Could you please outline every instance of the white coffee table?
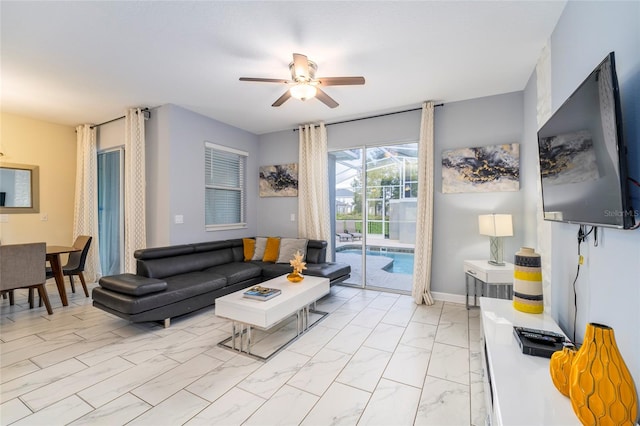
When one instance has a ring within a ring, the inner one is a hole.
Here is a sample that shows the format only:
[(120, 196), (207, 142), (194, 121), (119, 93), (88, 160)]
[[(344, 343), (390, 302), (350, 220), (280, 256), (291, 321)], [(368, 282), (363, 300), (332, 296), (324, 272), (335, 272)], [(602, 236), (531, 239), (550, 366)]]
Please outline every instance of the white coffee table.
[[(269, 300), (265, 301), (244, 298), (243, 294), (247, 289), (241, 290), (216, 299), (215, 304), (215, 315), (232, 321), (231, 336), (218, 344), (227, 348), (227, 342), (231, 341), (231, 349), (248, 354), (260, 359), (267, 359), (274, 355), (296, 339), (309, 329), (309, 313), (313, 312), (323, 316), (328, 313), (313, 310), (309, 307), (316, 301), (330, 292), (329, 279), (310, 276), (306, 276), (301, 283), (290, 283), (285, 275), (260, 283), (264, 287), (281, 289), (281, 294)], [(262, 356), (251, 353), (251, 328), (266, 330), (295, 315), (297, 319), (295, 336), (281, 345), (267, 356)], [(246, 345), (243, 339), (246, 333)]]

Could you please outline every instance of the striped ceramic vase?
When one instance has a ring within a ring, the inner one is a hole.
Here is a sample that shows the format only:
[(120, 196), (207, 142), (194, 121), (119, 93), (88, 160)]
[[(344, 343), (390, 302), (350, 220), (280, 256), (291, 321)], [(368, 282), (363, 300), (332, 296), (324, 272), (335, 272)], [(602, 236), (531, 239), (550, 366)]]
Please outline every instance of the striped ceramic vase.
[(543, 301), (541, 263), (540, 255), (535, 252), (533, 248), (523, 247), (515, 254), (514, 269), (513, 296), (513, 302), (514, 308), (520, 311), (528, 313), (542, 313), (544, 308)]

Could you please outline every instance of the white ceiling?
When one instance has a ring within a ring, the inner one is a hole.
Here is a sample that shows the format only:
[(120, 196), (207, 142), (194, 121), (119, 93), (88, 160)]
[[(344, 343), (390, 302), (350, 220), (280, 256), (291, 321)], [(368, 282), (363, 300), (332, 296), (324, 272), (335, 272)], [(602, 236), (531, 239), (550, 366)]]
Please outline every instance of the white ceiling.
[[(296, 127), (300, 123), (323, 120), (330, 122), (417, 107), (423, 100), (450, 102), (523, 90), (540, 54), (565, 5), (565, 1), (393, 1), (251, 2), (157, 1), (14, 2), (1, 1), (1, 110), (62, 124), (100, 123), (122, 115), (125, 108), (133, 106), (155, 106), (172, 103), (258, 135)], [(287, 89), (285, 85), (237, 81), (240, 76), (289, 79), (288, 65), (294, 52), (305, 54), (318, 64), (317, 76), (365, 76), (365, 86), (330, 86), (324, 90), (341, 104), (331, 110), (315, 98), (304, 102), (292, 98), (279, 108), (269, 106)]]

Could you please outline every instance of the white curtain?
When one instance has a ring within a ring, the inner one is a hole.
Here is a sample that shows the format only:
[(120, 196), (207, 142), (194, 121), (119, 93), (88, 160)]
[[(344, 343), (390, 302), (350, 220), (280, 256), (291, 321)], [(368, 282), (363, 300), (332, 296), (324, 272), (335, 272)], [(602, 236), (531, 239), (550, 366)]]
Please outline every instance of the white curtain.
[(124, 196), (125, 200), (124, 210), (125, 230), (124, 254), (125, 272), (136, 273), (136, 265), (133, 256), (134, 250), (146, 248), (146, 207), (145, 152), (145, 141), (144, 112), (139, 108), (131, 108), (126, 111), (125, 120), (125, 192)]
[[(537, 230), (538, 252), (541, 256), (544, 309), (550, 312), (551, 302), (551, 275), (552, 271), (551, 266), (552, 251), (551, 238), (551, 223), (543, 220), (542, 191), (540, 178), (537, 181), (537, 193), (539, 194), (537, 203)], [(538, 129), (548, 120), (551, 115), (551, 68), (550, 45), (548, 41), (542, 51), (537, 63), (536, 68), (537, 104), (537, 121)], [(539, 162), (536, 162), (538, 170), (539, 176)]]
[(418, 145), (418, 192), (416, 222), (416, 240), (414, 252), (414, 263), (412, 297), (417, 304), (433, 305), (434, 301), (430, 293), (431, 277), (433, 223), (434, 165), (434, 102), (425, 102), (422, 106), (422, 113), (419, 144)]
[(299, 126), (299, 172), (298, 195), (298, 235), (303, 238), (325, 240), (328, 244), (328, 253), (331, 253), (333, 241), (331, 237), (329, 212), (330, 214), (329, 194), (327, 137), (325, 124), (321, 122), (318, 126), (310, 125)]
[(95, 282), (101, 277), (101, 271), (99, 257), (98, 214), (98, 199), (97, 192), (98, 188), (97, 175), (97, 154), (96, 131), (91, 125), (85, 124), (76, 127), (77, 142), (76, 181), (75, 190), (73, 239), (81, 235), (91, 236), (92, 240), (86, 260), (83, 275), (88, 282)]

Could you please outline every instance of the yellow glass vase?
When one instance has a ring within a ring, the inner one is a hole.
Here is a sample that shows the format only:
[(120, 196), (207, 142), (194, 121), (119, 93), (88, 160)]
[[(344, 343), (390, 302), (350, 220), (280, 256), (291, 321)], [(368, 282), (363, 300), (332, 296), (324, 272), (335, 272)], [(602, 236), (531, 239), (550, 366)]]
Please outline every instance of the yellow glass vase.
[(287, 275), (287, 279), (291, 282), (293, 283), (297, 283), (301, 282), (304, 278), (304, 276), (299, 272), (294, 270), (293, 272)]
[(633, 379), (619, 351), (616, 343), (613, 329), (605, 325), (588, 323), (585, 333), (584, 342), (573, 361), (569, 381), (570, 397), (573, 410), (583, 425), (634, 425), (637, 419), (638, 400)]
[(573, 361), (577, 352), (576, 348), (572, 347), (565, 347), (560, 351), (554, 352), (551, 358), (549, 366), (552, 380), (556, 388), (565, 396), (569, 397), (569, 379)]

